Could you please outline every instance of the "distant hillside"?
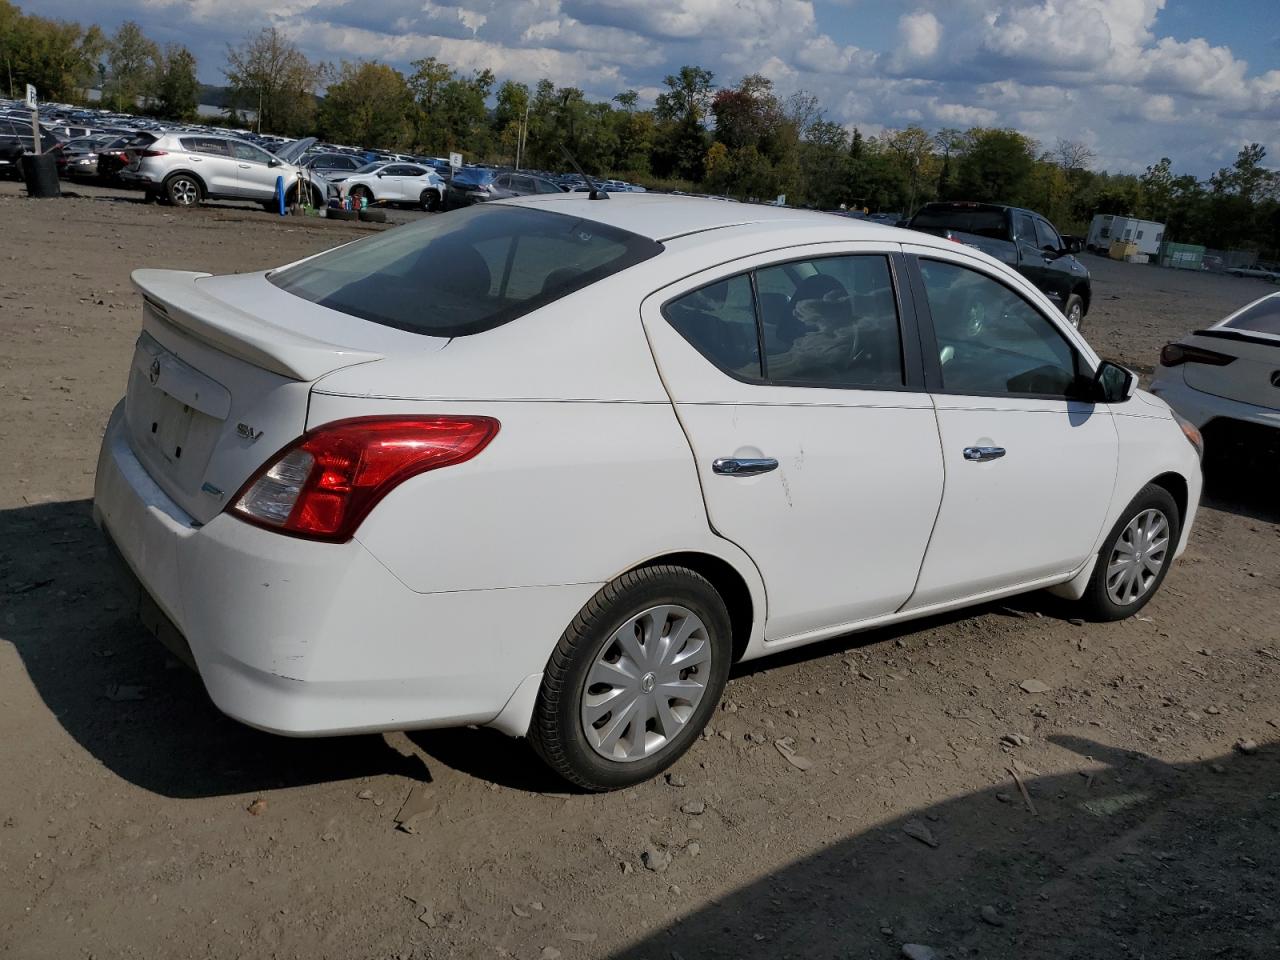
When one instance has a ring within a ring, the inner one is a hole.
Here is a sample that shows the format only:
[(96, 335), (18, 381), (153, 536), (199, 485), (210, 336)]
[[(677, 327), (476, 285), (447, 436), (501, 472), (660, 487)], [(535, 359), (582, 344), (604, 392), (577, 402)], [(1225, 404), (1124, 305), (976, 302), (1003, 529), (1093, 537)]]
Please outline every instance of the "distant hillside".
[(198, 101), (201, 104), (221, 108), (231, 104), (231, 89), (226, 86), (220, 86), (205, 84), (201, 84), (199, 88)]

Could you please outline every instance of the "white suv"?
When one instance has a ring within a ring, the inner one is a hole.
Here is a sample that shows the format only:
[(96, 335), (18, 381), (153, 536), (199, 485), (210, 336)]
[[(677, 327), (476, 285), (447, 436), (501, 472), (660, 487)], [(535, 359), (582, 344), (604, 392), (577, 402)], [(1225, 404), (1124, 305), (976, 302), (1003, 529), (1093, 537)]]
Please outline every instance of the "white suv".
[(129, 162), (120, 175), (125, 181), (144, 188), (149, 193), (176, 206), (191, 207), (206, 199), (253, 200), (269, 208), (275, 203), (277, 178), (283, 178), (287, 204), (298, 198), (322, 207), (333, 190), (324, 178), (298, 165), (301, 155), (316, 141), (313, 137), (291, 142), (274, 155), (247, 141), (228, 136), (177, 132), (163, 135), (151, 144), (128, 150)]

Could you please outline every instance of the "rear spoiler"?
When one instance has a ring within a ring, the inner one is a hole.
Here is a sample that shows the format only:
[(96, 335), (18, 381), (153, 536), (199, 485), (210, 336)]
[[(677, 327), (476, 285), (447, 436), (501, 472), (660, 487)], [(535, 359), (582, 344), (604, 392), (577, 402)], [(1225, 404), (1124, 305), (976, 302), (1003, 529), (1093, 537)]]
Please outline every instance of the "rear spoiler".
[(145, 301), (159, 319), (220, 350), (267, 370), (298, 381), (313, 381), (340, 367), (382, 359), (382, 355), (353, 349), (306, 336), (271, 323), (266, 319), (243, 311), (205, 293), (196, 282), (212, 275), (207, 273), (158, 269), (138, 269), (131, 274), (132, 283), (142, 292)]
[(1240, 330), (1233, 330), (1222, 328), (1212, 328), (1194, 331), (1194, 335), (1215, 338), (1275, 347), (1280, 345), (1280, 337), (1264, 333)]

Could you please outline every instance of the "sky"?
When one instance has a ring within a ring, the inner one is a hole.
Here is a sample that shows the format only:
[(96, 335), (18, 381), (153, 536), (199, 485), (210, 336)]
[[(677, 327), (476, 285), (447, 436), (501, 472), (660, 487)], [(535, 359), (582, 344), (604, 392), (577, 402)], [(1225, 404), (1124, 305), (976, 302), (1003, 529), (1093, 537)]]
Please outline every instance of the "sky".
[(629, 87), (648, 105), (661, 90), (663, 77), (687, 63), (713, 70), (717, 84), (732, 85), (748, 73), (764, 73), (783, 95), (802, 89), (817, 94), (829, 118), (872, 135), (916, 123), (930, 130), (977, 125), (1014, 127), (1051, 149), (1059, 138), (1086, 142), (1096, 153), (1095, 169), (1137, 173), (1164, 155), (1173, 158), (1175, 173), (1206, 175), (1232, 162), (1241, 146), (1258, 141), (1268, 148), (1268, 165), (1280, 166), (1280, 0), (93, 0), (17, 0), (26, 12), (99, 23), (109, 32), (132, 17), (156, 40), (184, 42), (197, 55), (201, 80), (221, 84), (226, 45), (267, 24), (282, 28), (309, 56), (328, 61), (375, 59), (408, 71), (409, 61), (432, 55), (463, 71), (489, 67), (500, 78), (534, 83), (542, 76), (604, 100)]

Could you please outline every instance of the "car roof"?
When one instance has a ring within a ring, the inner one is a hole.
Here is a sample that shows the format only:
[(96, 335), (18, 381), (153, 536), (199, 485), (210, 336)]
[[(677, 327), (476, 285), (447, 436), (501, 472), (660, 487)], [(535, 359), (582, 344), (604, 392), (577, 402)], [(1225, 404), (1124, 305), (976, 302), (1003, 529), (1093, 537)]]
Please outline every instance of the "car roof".
[(505, 199), (491, 202), (522, 206), (546, 205), (557, 213), (577, 216), (659, 241), (730, 227), (752, 225), (761, 228), (787, 229), (810, 224), (815, 227), (838, 228), (851, 240), (892, 240), (934, 246), (928, 235), (820, 212), (665, 194), (620, 192), (608, 194), (608, 200), (590, 200), (587, 193), (565, 193)]

